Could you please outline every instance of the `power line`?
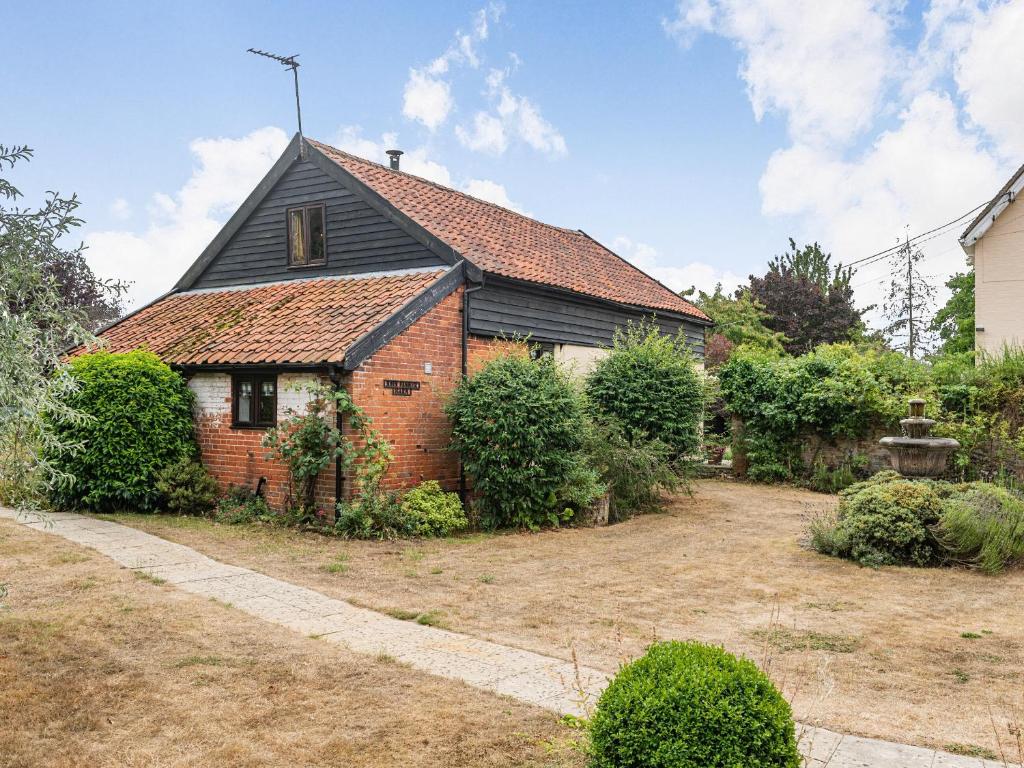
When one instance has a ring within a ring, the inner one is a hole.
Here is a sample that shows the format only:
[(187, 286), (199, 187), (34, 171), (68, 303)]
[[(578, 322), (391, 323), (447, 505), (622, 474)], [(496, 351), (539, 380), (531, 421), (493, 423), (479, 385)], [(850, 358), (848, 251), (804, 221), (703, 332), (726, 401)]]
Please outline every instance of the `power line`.
[[(909, 242), (914, 244), (922, 238), (950, 227), (956, 224), (979, 210), (989, 204), (990, 201), (985, 201), (967, 212), (944, 224), (910, 238)], [(888, 256), (904, 247), (905, 243), (898, 243), (897, 245), (843, 265), (849, 267), (858, 265), (880, 257)]]

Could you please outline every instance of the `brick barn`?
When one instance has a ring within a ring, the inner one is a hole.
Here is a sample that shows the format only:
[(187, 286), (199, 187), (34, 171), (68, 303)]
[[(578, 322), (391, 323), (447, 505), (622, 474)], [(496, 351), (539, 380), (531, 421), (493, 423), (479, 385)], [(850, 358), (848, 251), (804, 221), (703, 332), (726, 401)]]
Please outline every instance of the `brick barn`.
[[(204, 462), (222, 484), (255, 487), (262, 477), (271, 504), (285, 504), (290, 492), (286, 468), (264, 458), (261, 437), (290, 407), (301, 408), (302, 393), (291, 386), (319, 378), (345, 388), (392, 446), (394, 458), (387, 480), (391, 487), (404, 488), (434, 478), (450, 489), (458, 488), (460, 472), (457, 456), (448, 450), (448, 428), (443, 411), (444, 399), (462, 377), (509, 337), (528, 336), (537, 348), (584, 371), (611, 341), (616, 327), (648, 317), (669, 333), (683, 331), (700, 359), (708, 318), (692, 305), (579, 230), (555, 227), (398, 170), (400, 153), (391, 151), (390, 168), (296, 136), (270, 171), (175, 286), (162, 297), (106, 328), (101, 335), (112, 352), (147, 347), (184, 375), (196, 397), (197, 432)], [(325, 471), (318, 485), (317, 499), (326, 509), (346, 493), (346, 478)]]

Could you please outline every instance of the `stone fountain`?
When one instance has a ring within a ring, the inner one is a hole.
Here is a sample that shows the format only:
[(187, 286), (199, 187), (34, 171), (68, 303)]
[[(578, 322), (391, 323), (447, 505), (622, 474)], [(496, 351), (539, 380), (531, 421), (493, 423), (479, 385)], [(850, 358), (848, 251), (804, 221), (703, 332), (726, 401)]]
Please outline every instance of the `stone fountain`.
[(909, 417), (900, 421), (905, 436), (900, 437), (890, 436), (884, 437), (879, 441), (880, 445), (888, 450), (893, 468), (903, 476), (924, 478), (941, 476), (944, 472), (949, 455), (960, 447), (959, 441), (949, 438), (930, 437), (930, 432), (936, 421), (924, 417), (925, 400), (912, 398), (909, 402)]

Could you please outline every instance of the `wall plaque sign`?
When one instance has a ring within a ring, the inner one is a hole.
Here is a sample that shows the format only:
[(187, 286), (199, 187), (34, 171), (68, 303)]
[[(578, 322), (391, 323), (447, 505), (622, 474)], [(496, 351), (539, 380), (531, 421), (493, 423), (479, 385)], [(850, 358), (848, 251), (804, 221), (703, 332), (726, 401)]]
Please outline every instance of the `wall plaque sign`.
[(383, 387), (391, 391), (392, 395), (397, 396), (411, 396), (413, 392), (420, 390), (420, 381), (395, 380), (385, 379), (383, 383)]

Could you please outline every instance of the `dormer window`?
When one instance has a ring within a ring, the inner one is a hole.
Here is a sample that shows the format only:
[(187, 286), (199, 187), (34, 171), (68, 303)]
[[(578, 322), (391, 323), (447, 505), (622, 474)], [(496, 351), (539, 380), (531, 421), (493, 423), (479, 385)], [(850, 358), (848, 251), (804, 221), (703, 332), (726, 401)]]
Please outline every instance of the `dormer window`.
[(288, 248), (288, 263), (290, 267), (302, 267), (326, 264), (325, 207), (322, 203), (287, 210)]

